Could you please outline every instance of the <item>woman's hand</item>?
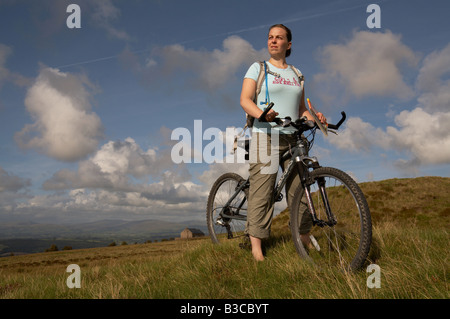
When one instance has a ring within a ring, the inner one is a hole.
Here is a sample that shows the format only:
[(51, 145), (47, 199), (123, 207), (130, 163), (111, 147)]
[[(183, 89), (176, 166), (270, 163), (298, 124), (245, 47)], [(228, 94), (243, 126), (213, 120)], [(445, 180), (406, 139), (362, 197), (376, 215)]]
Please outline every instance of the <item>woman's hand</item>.
[(272, 122), (276, 117), (277, 115), (278, 117), (279, 113), (272, 110), (271, 110), (266, 114), (266, 118), (265, 116), (267, 122)]
[(316, 114), (318, 118), (322, 124), (327, 124), (327, 120), (325, 116), (320, 112), (316, 113)]

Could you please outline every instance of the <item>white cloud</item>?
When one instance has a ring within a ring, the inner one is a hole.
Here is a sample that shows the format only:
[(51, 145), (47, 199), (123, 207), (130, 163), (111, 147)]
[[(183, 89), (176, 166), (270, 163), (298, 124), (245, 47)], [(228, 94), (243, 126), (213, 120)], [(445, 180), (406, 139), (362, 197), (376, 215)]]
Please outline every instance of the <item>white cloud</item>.
[(30, 180), (22, 178), (13, 174), (11, 174), (6, 171), (1, 167), (0, 168), (0, 193), (3, 192), (16, 192), (23, 188), (28, 186), (32, 184), (31, 183)]
[(172, 84), (181, 84), (180, 88), (187, 87), (191, 89), (194, 88), (209, 93), (213, 92), (217, 93), (217, 89), (222, 89), (235, 79), (236, 74), (243, 66), (247, 67), (256, 60), (260, 60), (267, 57), (267, 50), (263, 49), (258, 51), (248, 42), (238, 36), (230, 36), (223, 41), (223, 48), (210, 51), (203, 49), (190, 49), (178, 44), (156, 48), (152, 51), (150, 56), (146, 58), (145, 65), (140, 67), (138, 71), (136, 67), (136, 58), (126, 49), (121, 57), (125, 65), (138, 72), (145, 82), (150, 84), (154, 87), (167, 87), (166, 79), (170, 77)]
[[(373, 152), (376, 148), (399, 153), (405, 158), (399, 158), (394, 162), (394, 166), (410, 175), (416, 175), (420, 167), (426, 165), (450, 164), (450, 131), (448, 127), (450, 123), (450, 81), (448, 77), (450, 69), (450, 44), (441, 50), (433, 52), (424, 58), (421, 64), (415, 86), (417, 97), (417, 104), (410, 110), (404, 110), (399, 112), (389, 111), (389, 116), (394, 118), (395, 126), (389, 126), (385, 128), (376, 127), (360, 118), (349, 118), (338, 136), (332, 136), (327, 140), (339, 148), (351, 151)], [(376, 58), (380, 55), (384, 48), (385, 52), (397, 52), (396, 58), (386, 58), (392, 67), (401, 58), (412, 61), (415, 54), (399, 43), (399, 38), (389, 33), (369, 36), (364, 31), (363, 38), (382, 39), (381, 43), (392, 43), (390, 50), (382, 44), (380, 48), (381, 52), (376, 53), (374, 59), (371, 50), (361, 51), (360, 48), (374, 48), (374, 43), (368, 42), (365, 47), (361, 39), (357, 41), (358, 35), (345, 46), (331, 46), (330, 51), (350, 54), (350, 60), (361, 67), (360, 61), (351, 59), (351, 49), (357, 52), (360, 57), (365, 51), (367, 56), (360, 58), (367, 63), (371, 61), (380, 61)], [(348, 86), (353, 95), (357, 95), (365, 92), (364, 79), (359, 85), (349, 73)], [(395, 76), (387, 81), (394, 79), (397, 84), (390, 82), (393, 88), (401, 86), (398, 80), (402, 78), (398, 69), (394, 68)], [(391, 91), (378, 86), (379, 93), (385, 92), (387, 96)], [(354, 68), (347, 66), (350, 73)], [(332, 53), (334, 58), (341, 55)], [(377, 76), (375, 72), (374, 77), (380, 80)], [(338, 64), (339, 59), (333, 61)], [(342, 69), (341, 74), (347, 72)], [(336, 71), (341, 67), (335, 67)]]
[(151, 207), (150, 211), (140, 213), (156, 214), (155, 207), (159, 207), (159, 212), (166, 211), (165, 205), (169, 205), (173, 209), (183, 210), (190, 206), (189, 211), (196, 205), (205, 201), (207, 196), (202, 185), (195, 184), (190, 181), (191, 176), (183, 165), (174, 165), (170, 158), (170, 151), (164, 150), (149, 149), (144, 152), (132, 138), (128, 138), (124, 141), (111, 141), (102, 146), (92, 157), (87, 160), (80, 162), (77, 171), (73, 171), (65, 169), (57, 172), (43, 184), (43, 189), (59, 191), (69, 189), (69, 195), (65, 200), (66, 209), (74, 209), (74, 207), (83, 207), (83, 210), (90, 209), (101, 212), (118, 210), (120, 206), (125, 211), (132, 213), (138, 213), (142, 210)]
[(116, 20), (121, 16), (121, 11), (116, 7), (114, 5), (111, 0), (97, 0), (87, 4), (91, 4), (93, 8), (92, 11), (92, 17), (95, 23), (107, 31), (107, 32), (111, 37), (116, 38), (120, 40), (130, 40), (131, 38), (128, 33), (124, 31), (119, 29), (113, 25), (112, 21)]
[(386, 132), (391, 139), (391, 148), (406, 150), (414, 155), (410, 163), (423, 164), (443, 164), (450, 163), (450, 131), (448, 127), (450, 123), (450, 112), (438, 112), (431, 114), (420, 108), (417, 108), (411, 111), (402, 111), (395, 119), (396, 124), (400, 128), (388, 127)]
[(416, 86), (417, 90), (422, 93), (418, 100), (419, 104), (428, 111), (450, 111), (450, 81), (449, 77), (450, 71), (450, 44), (440, 51), (436, 51), (430, 54), (425, 58), (417, 79)]
[(31, 182), (29, 179), (23, 178), (11, 173), (0, 167), (0, 221), (4, 218), (14, 217), (18, 203), (29, 200), (30, 196), (28, 191), (28, 187), (31, 186)]
[(56, 159), (64, 161), (76, 161), (95, 151), (103, 132), (102, 124), (99, 118), (91, 109), (92, 86), (86, 77), (82, 75), (74, 75), (51, 68), (42, 68), (39, 75), (34, 83), (28, 90), (25, 101), (26, 108), (34, 120), (34, 124), (26, 124), (23, 129), (15, 135), (16, 140), (22, 148), (32, 148)]
[[(129, 192), (111, 191), (103, 189), (89, 189), (77, 189), (66, 192), (56, 192), (52, 194), (40, 195), (36, 195), (18, 204), (13, 202), (11, 205), (2, 205), (2, 211), (11, 215), (13, 214), (16, 219), (36, 220), (43, 222), (80, 222), (90, 220), (117, 218), (124, 219), (153, 219), (171, 221), (197, 221), (203, 224), (205, 212), (203, 208), (206, 201), (206, 197), (195, 201), (188, 201), (180, 202), (163, 199), (148, 198), (139, 192)], [(3, 193), (0, 193), (0, 199), (3, 199)]]
[(361, 118), (352, 117), (347, 120), (343, 130), (340, 131), (338, 136), (330, 135), (329, 141), (331, 142), (339, 148), (351, 151), (371, 151), (373, 147), (380, 147), (384, 148), (389, 146), (390, 141), (389, 136), (381, 128), (376, 128), (371, 124), (362, 120)]
[[(58, 207), (63, 212), (70, 212), (113, 215), (120, 212), (121, 216), (165, 219), (177, 217), (181, 220), (204, 218), (204, 208), (211, 185), (217, 177), (223, 173), (232, 171), (240, 174), (244, 177), (248, 177), (248, 164), (235, 163), (229, 164), (211, 164), (208, 169), (197, 176), (201, 183), (193, 183), (191, 175), (184, 164), (175, 165), (170, 156), (170, 145), (162, 149), (150, 148), (144, 151), (131, 137), (121, 141), (110, 141), (105, 144), (94, 154), (90, 158), (79, 162), (77, 170), (61, 169), (43, 184), (44, 190), (56, 192), (51, 195), (36, 196), (25, 202), (17, 209), (24, 212), (31, 207), (44, 211), (57, 212)], [(164, 127), (161, 134), (167, 133)], [(222, 132), (224, 138), (227, 132)], [(66, 195), (60, 196), (64, 191)], [(223, 144), (227, 139), (223, 138)]]
[(405, 81), (401, 72), (402, 65), (416, 66), (418, 59), (415, 53), (401, 42), (401, 37), (388, 31), (383, 33), (379, 32), (360, 31), (354, 33), (352, 38), (344, 44), (334, 44), (325, 46), (320, 52), (320, 61), (324, 71), (314, 76), (314, 82), (334, 88), (332, 94), (337, 95), (342, 89), (346, 95), (345, 97), (390, 96), (402, 99), (408, 99), (414, 96), (413, 90)]
[(147, 178), (150, 176), (159, 176), (167, 169), (173, 166), (166, 152), (161, 152), (157, 159), (156, 150), (150, 149), (144, 152), (133, 139), (128, 138), (124, 141), (110, 141), (105, 144), (90, 158), (79, 163), (77, 172), (64, 169), (55, 173), (53, 177), (44, 183), (44, 188), (49, 189), (92, 188), (98, 188), (114, 190), (122, 190), (133, 191), (136, 186), (133, 186), (132, 177), (139, 179)]
[(102, 172), (112, 175), (117, 174), (129, 174), (135, 177), (141, 177), (155, 172), (152, 166), (156, 160), (156, 150), (150, 149), (145, 152), (139, 147), (133, 139), (128, 138), (123, 141), (111, 141), (104, 145), (95, 155), (92, 159), (93, 163), (97, 164)]
[(332, 137), (328, 140), (339, 148), (351, 151), (362, 151), (369, 152), (376, 148), (381, 148), (387, 150), (405, 151), (414, 157), (409, 162), (416, 164), (414, 165), (427, 164), (443, 164), (450, 163), (450, 131), (447, 129), (450, 122), (450, 113), (439, 112), (432, 114), (425, 112), (422, 108), (417, 108), (411, 111), (403, 111), (395, 117), (395, 122), (398, 127), (389, 126), (384, 130), (375, 127), (359, 118), (350, 118), (342, 131), (337, 137), (331, 136)]
[(423, 165), (446, 164), (450, 163), (450, 131), (447, 129), (450, 122), (450, 112), (438, 112), (431, 114), (420, 108), (417, 108), (411, 111), (403, 111), (395, 117), (395, 122), (398, 127), (389, 126), (384, 130), (380, 128), (376, 128), (371, 124), (359, 118), (350, 118), (342, 131), (336, 136), (330, 135), (329, 141), (340, 149), (357, 152), (372, 152), (374, 149), (379, 148), (389, 151), (405, 152), (406, 156), (410, 156), (410, 159), (401, 159), (397, 161), (398, 167), (407, 167), (410, 172), (416, 172), (419, 166)]
[(18, 86), (25, 86), (31, 83), (29, 79), (17, 73), (10, 71), (6, 66), (6, 62), (8, 58), (13, 52), (13, 51), (10, 47), (0, 43), (0, 90), (4, 83), (9, 82), (14, 84)]

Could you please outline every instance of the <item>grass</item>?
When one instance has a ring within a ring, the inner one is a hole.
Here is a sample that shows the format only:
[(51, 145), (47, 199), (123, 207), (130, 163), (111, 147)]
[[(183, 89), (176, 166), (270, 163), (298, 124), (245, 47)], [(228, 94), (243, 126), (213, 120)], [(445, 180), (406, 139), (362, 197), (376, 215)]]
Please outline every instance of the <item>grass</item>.
[[(449, 238), (448, 229), (450, 198), (450, 179), (426, 178), (425, 179), (391, 180), (374, 183), (365, 183), (360, 186), (366, 194), (373, 214), (373, 243), (369, 261), (377, 264), (381, 271), (381, 288), (368, 288), (367, 281), (370, 274), (363, 269), (355, 273), (347, 273), (333, 267), (319, 269), (299, 258), (291, 241), (287, 224), (289, 219), (287, 210), (275, 218), (271, 239), (266, 241), (267, 257), (264, 262), (255, 262), (248, 250), (239, 248), (239, 242), (233, 241), (214, 246), (209, 239), (185, 241), (175, 241), (46, 253), (0, 258), (0, 298), (9, 299), (59, 298), (94, 299), (135, 298), (140, 299), (251, 299), (255, 298), (284, 299), (327, 298), (342, 299), (445, 299), (449, 298), (448, 273)], [(65, 271), (69, 264), (78, 264), (81, 269), (81, 289), (69, 289), (65, 283), (70, 274)]]

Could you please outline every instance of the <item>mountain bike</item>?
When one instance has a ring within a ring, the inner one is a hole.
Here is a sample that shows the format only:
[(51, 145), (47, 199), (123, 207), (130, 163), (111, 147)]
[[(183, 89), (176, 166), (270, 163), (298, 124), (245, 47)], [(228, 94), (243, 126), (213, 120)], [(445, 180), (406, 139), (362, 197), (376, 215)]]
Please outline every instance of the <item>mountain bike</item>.
[[(309, 152), (313, 145), (315, 135), (318, 128), (325, 134), (329, 132), (337, 133), (337, 131), (346, 118), (345, 112), (341, 112), (342, 119), (336, 124), (321, 125), (308, 99), (309, 109), (315, 121), (311, 121), (304, 117), (293, 122), (290, 118), (277, 118), (273, 121), (279, 126), (295, 128), (296, 143), (283, 155), (289, 162), (275, 186), (273, 193), (274, 202), (282, 201), (283, 197), (282, 190), (290, 174), (300, 174), (301, 186), (296, 190), (290, 210), (290, 220), (289, 224), (292, 237), (297, 253), (303, 258), (315, 264), (336, 264), (348, 270), (357, 270), (363, 266), (369, 253), (372, 237), (372, 228), (370, 211), (364, 195), (356, 182), (346, 173), (336, 168), (328, 167), (321, 167), (316, 157), (309, 156)], [(249, 179), (245, 179), (236, 173), (228, 172), (217, 178), (210, 191), (207, 204), (206, 219), (210, 237), (214, 243), (246, 237), (245, 231), (247, 218), (247, 202), (250, 184)], [(299, 231), (301, 219), (304, 213), (310, 213), (313, 226), (310, 232), (310, 243), (303, 243)], [(259, 119), (264, 119), (268, 111), (274, 106), (272, 102)], [(246, 140), (245, 151), (249, 152), (249, 144)]]

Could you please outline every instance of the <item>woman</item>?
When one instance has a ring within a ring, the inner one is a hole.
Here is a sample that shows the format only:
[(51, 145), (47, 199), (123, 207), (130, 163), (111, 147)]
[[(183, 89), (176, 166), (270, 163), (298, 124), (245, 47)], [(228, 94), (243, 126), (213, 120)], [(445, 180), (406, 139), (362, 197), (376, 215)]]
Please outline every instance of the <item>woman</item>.
[[(291, 30), (280, 23), (269, 28), (267, 46), (270, 57), (266, 65), (270, 70), (255, 103), (254, 99), (256, 88), (256, 82), (260, 69), (260, 65), (257, 61), (249, 69), (244, 77), (240, 100), (241, 105), (245, 112), (255, 118), (252, 133), (252, 140), (250, 148), (250, 183), (248, 207), (248, 218), (246, 232), (250, 238), (254, 258), (259, 261), (265, 260), (262, 250), (262, 239), (269, 237), (274, 207), (272, 193), (276, 180), (280, 156), (295, 142), (295, 137), (291, 128), (271, 128), (275, 123), (268, 123), (278, 116), (283, 118), (287, 116), (296, 119), (305, 116), (309, 119), (314, 120), (306, 108), (304, 90), (301, 86), (295, 73), (287, 64), (286, 59), (291, 54), (292, 38)], [(309, 231), (312, 225), (311, 216), (307, 213), (303, 215), (300, 231), (302, 240), (305, 244), (309, 244)], [(288, 204), (290, 207), (296, 188), (300, 185), (299, 177), (293, 173), (286, 185), (286, 191)], [(275, 110), (270, 110), (266, 116), (266, 123), (257, 120), (263, 112), (264, 106), (273, 101)], [(270, 151), (270, 161), (263, 160), (261, 150)], [(319, 112), (318, 117), (324, 124), (327, 119)], [(273, 164), (272, 160), (276, 160), (276, 170), (270, 169)], [(284, 163), (280, 163), (283, 167)]]

